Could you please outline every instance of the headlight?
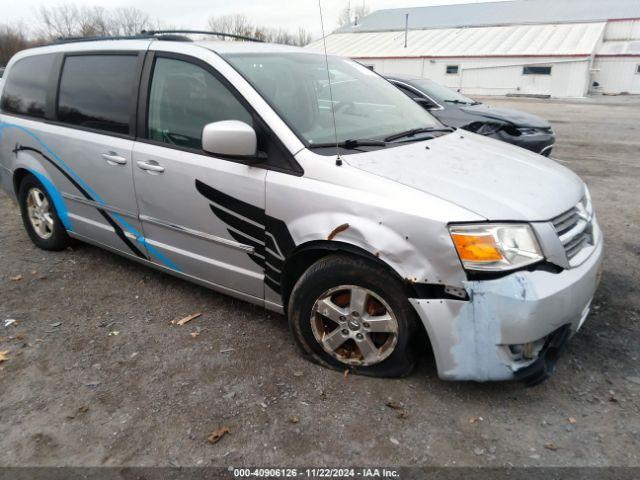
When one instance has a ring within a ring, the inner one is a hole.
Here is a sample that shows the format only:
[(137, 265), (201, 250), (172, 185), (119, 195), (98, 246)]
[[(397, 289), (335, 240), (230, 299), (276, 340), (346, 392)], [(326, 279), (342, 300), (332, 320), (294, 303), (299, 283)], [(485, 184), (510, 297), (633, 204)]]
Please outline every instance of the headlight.
[(594, 212), (593, 210), (593, 206), (590, 192), (588, 188), (585, 183), (584, 189), (585, 187), (585, 194), (583, 200), (579, 204), (578, 208), (580, 211), (580, 208), (584, 209), (584, 214), (589, 221), (590, 221), (592, 217)]
[(538, 262), (544, 258), (536, 238), (529, 224), (466, 224), (449, 226), (450, 233), (458, 254), (466, 270), (492, 271), (506, 271), (515, 269)]

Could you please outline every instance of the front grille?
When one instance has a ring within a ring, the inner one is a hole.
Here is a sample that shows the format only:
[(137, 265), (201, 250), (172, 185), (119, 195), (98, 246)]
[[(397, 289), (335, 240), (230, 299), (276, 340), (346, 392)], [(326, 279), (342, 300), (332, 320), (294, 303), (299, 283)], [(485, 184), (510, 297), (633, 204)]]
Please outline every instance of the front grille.
[(571, 209), (559, 215), (551, 220), (552, 223), (564, 248), (567, 257), (570, 261), (577, 255), (587, 246), (593, 244), (593, 236), (592, 221), (593, 215), (589, 199), (585, 197), (581, 202)]

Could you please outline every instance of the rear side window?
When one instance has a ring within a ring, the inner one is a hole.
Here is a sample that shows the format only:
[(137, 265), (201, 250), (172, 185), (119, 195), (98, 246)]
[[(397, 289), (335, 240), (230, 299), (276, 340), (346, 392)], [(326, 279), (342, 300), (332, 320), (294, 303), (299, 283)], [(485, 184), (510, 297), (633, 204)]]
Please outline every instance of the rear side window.
[(138, 69), (138, 55), (82, 55), (80, 56), (70, 56), (65, 59), (60, 82), (57, 110), (57, 119), (62, 122), (87, 128), (122, 134), (129, 134), (130, 115)]
[(156, 58), (150, 92), (148, 112), (148, 138), (154, 140), (186, 148), (201, 149), (202, 129), (209, 123), (226, 120), (239, 120), (252, 125), (252, 116), (226, 87), (210, 73), (197, 65), (180, 60), (165, 58)]
[(2, 111), (19, 114), (40, 118), (45, 117), (48, 84), (54, 63), (54, 55), (41, 55), (24, 58), (15, 63), (6, 76), (1, 103)]

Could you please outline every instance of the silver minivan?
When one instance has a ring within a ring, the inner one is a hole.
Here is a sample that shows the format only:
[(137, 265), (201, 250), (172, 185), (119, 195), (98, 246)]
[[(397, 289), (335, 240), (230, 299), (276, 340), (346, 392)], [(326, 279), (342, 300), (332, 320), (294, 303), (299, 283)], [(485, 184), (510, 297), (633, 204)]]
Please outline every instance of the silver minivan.
[(61, 43), (20, 52), (8, 64), (2, 89), (0, 119), (0, 184), (20, 206), (26, 231), (38, 248), (61, 251), (74, 239), (91, 243), (155, 268), (286, 315), (294, 338), (305, 357), (326, 367), (374, 376), (400, 376), (409, 373), (418, 354), (432, 349), (441, 379), (478, 381), (520, 379), (532, 385), (549, 377), (564, 346), (586, 319), (599, 277), (603, 244), (588, 190), (580, 178), (553, 160), (492, 139), (446, 127), (383, 78), (358, 63), (297, 48), (250, 42), (203, 42), (151, 35), (140, 38)]

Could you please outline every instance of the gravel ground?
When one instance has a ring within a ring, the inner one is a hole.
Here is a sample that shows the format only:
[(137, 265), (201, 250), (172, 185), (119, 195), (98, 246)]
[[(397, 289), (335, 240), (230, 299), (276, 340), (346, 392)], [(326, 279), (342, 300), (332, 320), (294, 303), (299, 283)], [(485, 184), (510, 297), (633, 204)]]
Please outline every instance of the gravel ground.
[[(442, 382), (437, 378), (430, 354), (426, 350), (414, 375), (398, 380), (364, 378), (326, 370), (299, 358), (284, 318), (149, 269), (85, 244), (59, 254), (36, 250), (24, 232), (16, 205), (0, 194), (0, 321), (11, 318), (18, 321), (7, 329), (0, 323), (0, 351), (9, 350), (0, 366), (0, 465), (109, 465), (235, 465), (279, 466), (308, 465), (550, 465), (573, 466), (640, 465), (640, 245), (639, 181), (640, 98), (620, 97), (574, 101), (492, 98), (489, 103), (523, 109), (550, 119), (559, 135), (555, 155), (588, 182), (606, 238), (605, 270), (592, 314), (565, 354), (556, 375), (544, 384), (529, 390), (516, 383), (486, 384)], [(199, 311), (204, 315), (179, 328), (168, 322)], [(209, 444), (206, 437), (222, 426), (231, 430), (217, 444)], [(384, 404), (391, 400), (402, 405), (406, 418)]]

